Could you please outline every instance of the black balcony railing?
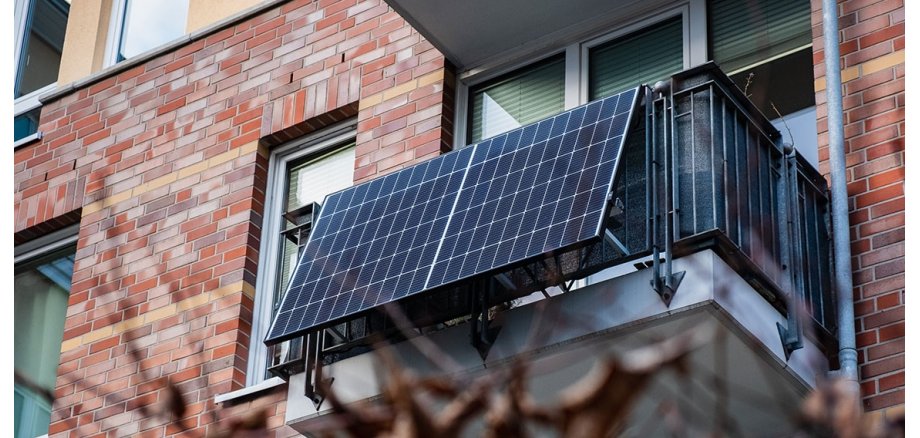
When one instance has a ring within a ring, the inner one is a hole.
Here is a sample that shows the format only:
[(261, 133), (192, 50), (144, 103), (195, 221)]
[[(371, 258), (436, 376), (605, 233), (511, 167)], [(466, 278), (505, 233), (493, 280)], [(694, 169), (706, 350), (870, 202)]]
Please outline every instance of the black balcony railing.
[(648, 256), (655, 245), (662, 249), (669, 244), (675, 255), (688, 254), (707, 247), (714, 249), (772, 303), (786, 312), (788, 303), (796, 303), (811, 315), (822, 341), (832, 341), (836, 327), (831, 280), (831, 255), (829, 249), (829, 203), (826, 180), (790, 148), (783, 146), (781, 135), (730, 80), (711, 63), (675, 75), (666, 85), (658, 87), (646, 101), (652, 111), (632, 129), (624, 155), (615, 195), (624, 212), (611, 219), (610, 231), (629, 250), (625, 253), (609, 253), (610, 257), (593, 265), (598, 268)]

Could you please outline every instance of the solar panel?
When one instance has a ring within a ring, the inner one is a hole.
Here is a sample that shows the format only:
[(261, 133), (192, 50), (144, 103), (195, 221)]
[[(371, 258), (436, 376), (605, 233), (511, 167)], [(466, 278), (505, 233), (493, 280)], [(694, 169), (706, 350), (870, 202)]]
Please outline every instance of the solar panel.
[(385, 176), (329, 195), (323, 204), (316, 225), (302, 253), (265, 343), (276, 343), (365, 310), (547, 254), (566, 251), (600, 235), (626, 130), (638, 94), (635, 88), (574, 109)]

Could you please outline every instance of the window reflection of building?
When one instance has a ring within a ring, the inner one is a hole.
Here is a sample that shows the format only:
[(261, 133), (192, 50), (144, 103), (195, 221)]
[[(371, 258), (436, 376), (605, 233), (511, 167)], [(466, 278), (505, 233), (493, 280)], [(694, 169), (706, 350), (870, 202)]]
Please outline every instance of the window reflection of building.
[(42, 435), (47, 433), (50, 419), (51, 401), (47, 399), (47, 394), (52, 394), (56, 385), (58, 366), (74, 263), (74, 247), (70, 247), (17, 263), (14, 280), (14, 353), (15, 383), (14, 414), (15, 438), (29, 438)]
[(37, 99), (38, 95), (54, 86), (58, 76), (70, 4), (63, 0), (18, 0), (15, 5), (15, 67), (14, 90), (15, 105), (14, 132), (14, 142), (34, 135), (37, 131), (40, 112), (40, 105)]

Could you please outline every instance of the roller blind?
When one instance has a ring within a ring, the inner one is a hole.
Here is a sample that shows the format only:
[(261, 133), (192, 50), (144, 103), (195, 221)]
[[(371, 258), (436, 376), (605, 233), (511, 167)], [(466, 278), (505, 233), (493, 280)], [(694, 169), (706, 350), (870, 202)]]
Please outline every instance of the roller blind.
[(471, 144), (475, 142), (548, 117), (564, 110), (565, 74), (564, 56), (557, 56), (539, 64), (527, 67), (472, 89), (470, 94), (471, 106)]
[(593, 48), (589, 51), (589, 99), (594, 100), (608, 96), (643, 83), (653, 83), (683, 69), (683, 34), (681, 17), (675, 17)]
[(808, 0), (708, 0), (708, 11), (712, 59), (726, 72), (732, 72), (757, 63), (811, 43), (811, 23), (810, 4)]

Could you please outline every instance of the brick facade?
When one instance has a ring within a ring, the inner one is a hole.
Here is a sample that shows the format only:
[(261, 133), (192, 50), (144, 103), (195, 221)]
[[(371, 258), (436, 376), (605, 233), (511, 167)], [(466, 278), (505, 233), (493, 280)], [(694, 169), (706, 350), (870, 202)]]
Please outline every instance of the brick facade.
[[(869, 411), (904, 404), (904, 368), (905, 332), (904, 299), (905, 283), (904, 234), (905, 230), (904, 195), (905, 100), (904, 83), (905, 14), (903, 0), (851, 0), (840, 2), (840, 42), (847, 163), (848, 191), (850, 198), (850, 217), (857, 340), (864, 406)], [(822, 172), (828, 174), (827, 128), (820, 1), (813, 0), (814, 56), (818, 108), (819, 154)]]
[[(380, 0), (289, 1), (201, 37), (181, 47), (45, 103), (41, 114), (41, 141), (15, 151), (15, 230), (18, 243), (71, 223), (81, 224), (50, 432), (52, 436), (183, 435), (182, 427), (195, 431), (214, 430), (214, 395), (242, 388), (245, 381), (269, 147), (337, 122), (357, 118), (355, 181), (363, 181), (447, 151), (452, 143), (455, 79), (441, 54)], [(851, 0), (841, 3), (843, 75), (858, 342), (866, 408), (879, 409), (904, 403), (904, 9), (902, 1)], [(812, 0), (821, 170), (828, 171), (820, 1)], [(177, 386), (191, 407), (178, 424), (146, 418), (138, 407), (164, 400), (168, 381)], [(269, 410), (269, 425), (281, 436), (297, 434), (284, 425), (284, 391), (277, 391), (230, 408), (228, 414), (264, 407)]]
[[(353, 116), (358, 118), (356, 180), (365, 179), (438, 154), (452, 143), (448, 121), (452, 118), (452, 85), (441, 55), (382, 1), (289, 1), (227, 26), (162, 55), (78, 89), (44, 104), (40, 126), (44, 139), (15, 152), (15, 231), (20, 241), (77, 221), (80, 229), (50, 436), (170, 435), (184, 428), (203, 431), (213, 422), (214, 396), (244, 387), (266, 177), (268, 147)], [(190, 406), (184, 418), (176, 424), (145, 418), (139, 407), (164, 400), (167, 382), (174, 383)], [(283, 424), (283, 397), (274, 396), (270, 422), (282, 435), (294, 433)]]

